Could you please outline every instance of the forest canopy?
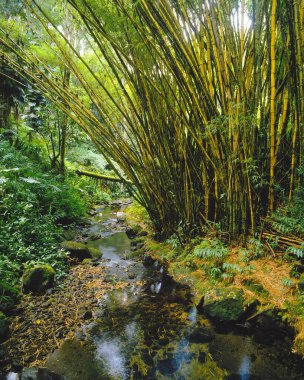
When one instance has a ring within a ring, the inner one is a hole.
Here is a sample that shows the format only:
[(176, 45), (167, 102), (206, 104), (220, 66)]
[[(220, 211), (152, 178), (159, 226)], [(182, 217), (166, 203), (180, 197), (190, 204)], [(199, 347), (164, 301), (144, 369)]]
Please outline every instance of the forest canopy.
[[(77, 0), (59, 1), (23, 0), (21, 8), (19, 2), (9, 1), (11, 11), (2, 15), (0, 26), (1, 78), (11, 78), (22, 87), (25, 82), (30, 84), (54, 105), (63, 115), (79, 125), (91, 138), (118, 176), (128, 179), (133, 185), (128, 185), (135, 198), (145, 207), (160, 236), (168, 236), (178, 230), (189, 235), (199, 233), (207, 226), (214, 223), (233, 236), (255, 231), (261, 220), (272, 212), (287, 198), (290, 202), (302, 185), (303, 111), (304, 0), (137, 0)], [(17, 98), (1, 80), (1, 128), (6, 129), (5, 119), (9, 108)]]

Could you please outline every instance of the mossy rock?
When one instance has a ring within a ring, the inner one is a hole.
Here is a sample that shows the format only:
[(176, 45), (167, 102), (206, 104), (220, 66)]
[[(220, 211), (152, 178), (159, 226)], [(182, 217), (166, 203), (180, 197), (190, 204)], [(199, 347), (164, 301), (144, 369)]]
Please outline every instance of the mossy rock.
[(9, 320), (3, 312), (0, 312), (0, 341), (3, 341), (7, 336), (9, 332)]
[(27, 291), (36, 292), (41, 292), (53, 286), (55, 273), (54, 269), (49, 265), (45, 264), (41, 264), (28, 269), (24, 273), (22, 279), (23, 289)]
[(88, 249), (90, 254), (93, 259), (98, 259), (102, 258), (103, 254), (103, 252), (99, 249), (95, 247), (88, 246)]
[(134, 226), (127, 228), (126, 233), (129, 239), (133, 239), (137, 236), (144, 236), (143, 233), (145, 233), (145, 232), (140, 225), (134, 225)]
[(85, 259), (81, 262), (82, 265), (91, 264), (92, 263), (92, 259), (87, 258)]
[(241, 317), (245, 315), (246, 309), (244, 305), (245, 302), (243, 290), (233, 287), (227, 287), (225, 288), (219, 288), (213, 289), (207, 292), (204, 297), (203, 308), (205, 314), (210, 318), (216, 321), (221, 322), (235, 322), (241, 319)]
[(61, 248), (62, 248), (70, 253), (70, 257), (79, 261), (83, 261), (86, 258), (92, 258), (91, 254), (87, 246), (84, 244), (80, 242), (72, 241), (65, 241), (60, 244)]

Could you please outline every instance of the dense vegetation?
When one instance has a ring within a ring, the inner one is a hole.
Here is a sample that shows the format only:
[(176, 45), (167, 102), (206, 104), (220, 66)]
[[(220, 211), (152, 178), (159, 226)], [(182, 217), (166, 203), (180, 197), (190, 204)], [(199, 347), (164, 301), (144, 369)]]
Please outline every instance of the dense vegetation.
[(84, 216), (90, 202), (89, 193), (95, 190), (92, 186), (87, 186), (86, 190), (79, 191), (80, 181), (72, 174), (64, 181), (60, 175), (50, 171), (50, 165), (39, 146), (24, 144), (18, 149), (2, 138), (0, 144), (0, 190), (1, 194), (0, 209), (0, 249), (1, 253), (0, 260), (0, 271), (1, 275), (0, 286), (0, 303), (4, 306), (6, 296), (12, 293), (18, 294), (20, 283), (19, 279), (26, 267), (39, 263), (49, 263), (56, 269), (57, 277), (61, 277), (66, 269), (67, 259), (66, 253), (59, 249), (58, 244), (63, 238), (64, 231), (62, 226), (75, 222)]
[[(179, 228), (187, 235), (199, 232), (202, 226), (214, 222), (234, 236), (256, 230), (262, 218), (272, 212), (284, 198), (293, 199), (294, 189), (302, 185), (297, 170), (302, 161), (303, 89), (303, 0), (197, 1), (113, 1), (93, 2), (68, 0), (68, 7), (34, 0), (28, 1), (23, 16), (26, 21), (17, 25), (13, 17), (2, 23), (1, 50), (4, 64), (11, 66), (43, 92), (63, 112), (68, 115), (87, 132), (107, 159), (117, 163), (123, 172), (115, 168), (118, 175), (125, 176), (133, 182), (134, 188), (130, 189), (147, 210), (157, 230), (167, 237)], [(24, 33), (27, 22), (31, 33)], [(46, 56), (48, 43), (52, 47)]]
[[(124, 217), (133, 233), (130, 257), (138, 256), (148, 261), (160, 260), (168, 272), (180, 280), (190, 283), (200, 295), (213, 288), (221, 290), (234, 287), (243, 292), (247, 305), (258, 314), (272, 308), (298, 330), (295, 349), (304, 356), (304, 168), (303, 156), (304, 118), (304, 0), (30, 0), (0, 1), (0, 319), (11, 313), (13, 304), (21, 295), (21, 276), (38, 264), (49, 264), (57, 279), (66, 279), (73, 248), (89, 252), (88, 238), (99, 239), (100, 235), (78, 234), (80, 222), (85, 222), (92, 206), (109, 202), (114, 198), (131, 193), (135, 200)], [(87, 264), (94, 273), (97, 257), (74, 258), (79, 274), (86, 271)], [(79, 281), (75, 283), (76, 294), (82, 291)], [(79, 313), (73, 322), (78, 326), (82, 317)], [(77, 231), (75, 241), (70, 241), (71, 231)], [(107, 285), (116, 285), (111, 278)]]

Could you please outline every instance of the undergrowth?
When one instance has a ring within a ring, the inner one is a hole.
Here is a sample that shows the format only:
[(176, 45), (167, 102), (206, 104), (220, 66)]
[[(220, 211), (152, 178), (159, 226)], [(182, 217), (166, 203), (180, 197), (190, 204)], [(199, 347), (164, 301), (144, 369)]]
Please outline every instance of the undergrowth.
[(7, 141), (0, 141), (0, 270), (0, 303), (6, 301), (5, 297), (12, 292), (16, 292), (19, 286), (19, 279), (25, 267), (37, 263), (47, 263), (53, 266), (56, 271), (58, 277), (62, 276), (66, 269), (66, 255), (58, 249), (58, 243), (62, 238), (62, 223), (70, 223), (85, 215), (89, 202), (89, 197), (71, 186), (73, 180), (69, 174), (65, 182), (62, 177), (51, 172), (46, 160), (41, 159), (41, 155), (36, 153), (36, 148), (23, 147), (19, 150), (9, 145)]

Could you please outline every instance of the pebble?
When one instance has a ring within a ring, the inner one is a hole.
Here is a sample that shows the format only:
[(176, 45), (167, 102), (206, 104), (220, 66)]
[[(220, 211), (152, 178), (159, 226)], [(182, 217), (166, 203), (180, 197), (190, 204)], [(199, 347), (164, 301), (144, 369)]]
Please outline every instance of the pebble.
[(92, 318), (92, 311), (88, 310), (84, 312), (82, 316), (83, 318), (83, 319), (87, 320)]

